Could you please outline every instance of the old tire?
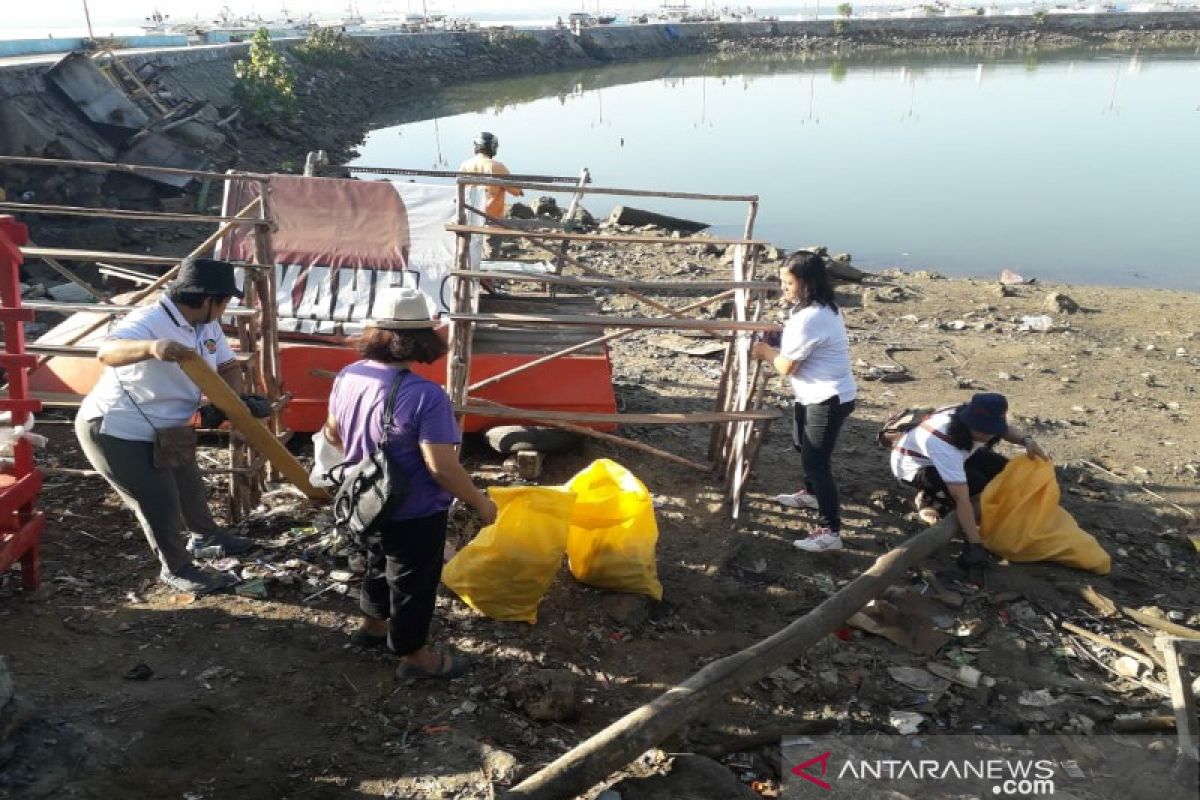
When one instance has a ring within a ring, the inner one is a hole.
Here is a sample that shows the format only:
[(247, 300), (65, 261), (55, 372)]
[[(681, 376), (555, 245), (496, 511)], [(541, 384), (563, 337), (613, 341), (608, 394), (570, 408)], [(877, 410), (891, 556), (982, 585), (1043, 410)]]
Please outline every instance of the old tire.
[(505, 455), (522, 451), (536, 451), (544, 453), (558, 453), (570, 450), (577, 446), (581, 438), (579, 434), (555, 428), (534, 426), (498, 426), (487, 430), (484, 435), (488, 444), (496, 451)]

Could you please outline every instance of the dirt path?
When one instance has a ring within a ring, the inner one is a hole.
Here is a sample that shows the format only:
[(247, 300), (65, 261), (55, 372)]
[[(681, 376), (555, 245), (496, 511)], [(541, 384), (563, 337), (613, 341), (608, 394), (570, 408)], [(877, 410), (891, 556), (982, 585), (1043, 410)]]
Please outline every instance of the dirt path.
[[(1062, 619), (1103, 630), (1078, 592), (1087, 583), (1127, 606), (1152, 605), (1200, 627), (1194, 579), (1197, 554), (1187, 538), (1200, 511), (1198, 397), (1200, 296), (1177, 292), (1032, 285), (1002, 297), (997, 283), (897, 273), (843, 291), (860, 378), (900, 364), (911, 373), (907, 383), (861, 379), (861, 400), (839, 447), (837, 466), (845, 497), (846, 551), (820, 555), (800, 553), (790, 544), (812, 521), (772, 503), (772, 495), (794, 488), (800, 465), (781, 424), (762, 449), (742, 520), (731, 522), (715, 485), (682, 469), (595, 443), (550, 461), (544, 483), (559, 483), (598, 456), (615, 457), (639, 475), (656, 496), (660, 529), (659, 569), (666, 596), (661, 606), (581, 586), (564, 569), (540, 608), (538, 624), (499, 623), (480, 617), (443, 589), (435, 636), (471, 654), (478, 665), (468, 678), (446, 685), (398, 684), (388, 659), (347, 648), (356, 617), (353, 601), (333, 591), (311, 597), (341, 565), (313, 548), (312, 514), (283, 501), (250, 528), (265, 546), (259, 555), (298, 578), (290, 585), (272, 584), (268, 600), (225, 595), (191, 602), (154, 584), (155, 565), (131, 517), (98, 481), (81, 478), (51, 478), (42, 501), (52, 520), (44, 545), (45, 589), (26, 597), (13, 574), (0, 577), (0, 645), (19, 691), (37, 708), (37, 717), (0, 748), (0, 797), (481, 798), (563, 751), (708, 662), (769, 634), (812, 607), (887, 549), (920, 528), (872, 441), (878, 422), (895, 407), (950, 402), (982, 389), (1007, 393), (1016, 419), (1033, 430), (1058, 463), (1065, 505), (1113, 556), (1113, 572), (1103, 578), (1052, 565), (996, 565), (983, 585), (947, 584), (960, 603), (941, 606), (946, 640), (936, 655), (922, 655), (858, 631), (845, 642), (831, 638), (802, 661), (739, 694), (665, 748), (682, 752), (729, 733), (788, 729), (803, 720), (829, 720), (845, 733), (887, 728), (892, 710), (913, 709), (942, 731), (1106, 730), (1115, 714), (1159, 708), (1153, 691), (1113, 677), (1055, 628)], [(720, 361), (676, 354), (664, 333), (626, 337), (613, 347), (614, 379), (625, 410), (705, 408)], [(998, 685), (931, 696), (897, 685), (886, 668), (932, 661), (971, 663)], [(632, 276), (721, 275), (727, 270), (698, 246), (685, 265), (642, 250), (612, 268)], [(660, 428), (632, 432), (645, 441), (698, 456), (705, 451), (707, 430)], [(1066, 292), (1085, 310), (1054, 314), (1052, 333), (1021, 331), (1021, 317), (1042, 314), (1050, 292)], [(67, 426), (47, 426), (53, 444), (42, 456), (50, 466), (85, 466)], [(511, 482), (495, 455), (479, 445), (466, 456), (478, 479), (491, 484)], [(954, 549), (938, 555), (911, 583), (916, 591), (953, 567)], [(1063, 697), (1045, 709), (1011, 702), (1022, 691), (1043, 688)], [(124, 677), (140, 663), (153, 671), (146, 681)], [(638, 311), (636, 305), (606, 297), (612, 311)], [(464, 539), (475, 527), (464, 515), (454, 520)]]

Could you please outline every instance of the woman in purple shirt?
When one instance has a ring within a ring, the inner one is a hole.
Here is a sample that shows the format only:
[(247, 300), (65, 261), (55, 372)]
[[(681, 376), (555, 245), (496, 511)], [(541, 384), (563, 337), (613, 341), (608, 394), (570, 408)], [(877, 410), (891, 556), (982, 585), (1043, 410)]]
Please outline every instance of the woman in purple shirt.
[(486, 526), (495, 520), (496, 505), (476, 487), (457, 458), (461, 439), (449, 398), (441, 387), (409, 371), (412, 362), (431, 363), (445, 355), (446, 345), (436, 332), (423, 297), (412, 289), (396, 289), (376, 303), (390, 310), (380, 318), (369, 320), (357, 346), (363, 358), (340, 371), (333, 388), (324, 435), (329, 442), (343, 450), (346, 459), (355, 463), (370, 453), (382, 437), (382, 406), (393, 381), (400, 377), (387, 453), (409, 481), (409, 493), (382, 530), (381, 542), (370, 549), (359, 603), (366, 620), (350, 641), (358, 646), (388, 648), (402, 658), (397, 677), (454, 678), (464, 673), (470, 665), (465, 657), (431, 649), (426, 643), (442, 569), (449, 507), (455, 497), (477, 510)]

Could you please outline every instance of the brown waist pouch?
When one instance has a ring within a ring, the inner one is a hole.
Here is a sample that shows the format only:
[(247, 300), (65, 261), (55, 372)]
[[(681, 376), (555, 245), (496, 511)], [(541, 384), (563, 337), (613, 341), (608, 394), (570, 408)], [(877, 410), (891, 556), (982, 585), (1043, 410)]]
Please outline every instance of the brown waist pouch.
[(196, 429), (190, 425), (156, 429), (153, 444), (153, 463), (156, 468), (171, 469), (195, 463), (196, 459), (197, 436)]

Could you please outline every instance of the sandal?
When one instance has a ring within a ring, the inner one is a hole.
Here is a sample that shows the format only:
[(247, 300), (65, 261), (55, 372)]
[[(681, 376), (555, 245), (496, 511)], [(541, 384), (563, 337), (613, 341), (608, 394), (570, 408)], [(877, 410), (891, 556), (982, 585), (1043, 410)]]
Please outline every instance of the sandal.
[(396, 669), (396, 677), (403, 680), (416, 678), (425, 679), (437, 679), (448, 680), (460, 677), (469, 670), (472, 662), (464, 656), (454, 655), (448, 652), (442, 652), (439, 669), (432, 671), (403, 661)]
[(358, 629), (349, 638), (349, 644), (353, 647), (370, 650), (371, 649), (384, 649), (387, 647), (388, 635), (374, 635), (362, 629)]

